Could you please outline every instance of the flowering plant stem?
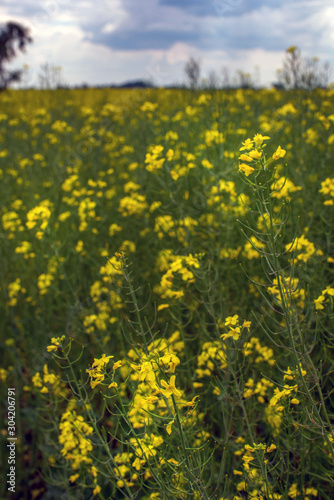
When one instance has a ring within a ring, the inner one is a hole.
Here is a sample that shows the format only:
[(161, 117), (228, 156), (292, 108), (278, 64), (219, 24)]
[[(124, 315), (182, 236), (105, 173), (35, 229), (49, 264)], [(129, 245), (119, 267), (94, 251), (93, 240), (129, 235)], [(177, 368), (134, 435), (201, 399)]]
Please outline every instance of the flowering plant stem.
[[(71, 386), (73, 380), (76, 388), (75, 393), (79, 396), (77, 400), (79, 404), (81, 401), (82, 403), (89, 421), (93, 428), (94, 432), (105, 451), (108, 458), (106, 464), (110, 474), (114, 477), (115, 476), (114, 471), (110, 468), (109, 463), (117, 470), (120, 477), (121, 477), (121, 473), (119, 470), (118, 464), (115, 461), (112, 455), (107, 441), (102, 435), (100, 430), (96, 424), (96, 419), (91, 416), (91, 411), (87, 410), (87, 398), (84, 396), (82, 388), (83, 387), (78, 381), (75, 372), (73, 368), (73, 363), (70, 359), (68, 355), (69, 348), (67, 347), (62, 351), (71, 373), (72, 377)], [(129, 487), (128, 487), (125, 482), (126, 496), (129, 500), (133, 500), (135, 497), (132, 493)], [(119, 490), (121, 491), (125, 494), (123, 490)]]
[[(257, 211), (261, 218), (265, 231), (261, 236), (261, 241), (266, 243), (266, 250), (256, 249), (264, 258), (267, 265), (266, 274), (272, 285), (276, 284), (278, 291), (278, 301), (281, 307), (281, 313), (284, 323), (284, 328), (288, 336), (289, 344), (288, 348), (292, 354), (301, 382), (302, 389), (308, 400), (311, 408), (311, 413), (307, 413), (312, 425), (318, 427), (328, 446), (332, 455), (334, 451), (333, 444), (329, 437), (333, 429), (324, 403), (324, 399), (315, 367), (309, 352), (305, 345), (299, 323), (298, 314), (293, 299), (293, 293), (291, 286), (293, 271), (293, 260), (288, 279), (281, 263), (282, 249), (282, 241), (278, 241), (282, 234), (284, 222), (278, 222), (278, 217), (273, 202), (275, 190), (275, 169), (269, 168), (274, 159), (266, 159), (261, 145), (258, 149), (262, 156), (257, 162), (257, 169), (253, 180), (249, 179), (247, 175), (242, 175), (244, 180), (252, 189)], [(312, 373), (320, 400), (320, 406), (324, 415), (324, 420), (305, 379), (301, 364), (303, 358), (312, 369)], [(259, 232), (249, 225), (244, 225), (251, 233), (259, 237)], [(303, 347), (303, 351), (299, 352), (296, 345), (297, 338)], [(281, 212), (283, 206), (278, 208)]]

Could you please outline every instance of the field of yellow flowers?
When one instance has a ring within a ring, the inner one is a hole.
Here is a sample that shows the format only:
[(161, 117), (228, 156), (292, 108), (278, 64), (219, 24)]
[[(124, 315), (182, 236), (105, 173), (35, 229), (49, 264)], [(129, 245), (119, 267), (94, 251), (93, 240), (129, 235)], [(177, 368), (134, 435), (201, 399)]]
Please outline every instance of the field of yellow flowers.
[(48, 91), (8, 91), (0, 94), (0, 236), (1, 420), (1, 498), (42, 499), (243, 500), (333, 499), (334, 483), (334, 351), (334, 167), (334, 90), (282, 92), (275, 90), (214, 91), (89, 89)]

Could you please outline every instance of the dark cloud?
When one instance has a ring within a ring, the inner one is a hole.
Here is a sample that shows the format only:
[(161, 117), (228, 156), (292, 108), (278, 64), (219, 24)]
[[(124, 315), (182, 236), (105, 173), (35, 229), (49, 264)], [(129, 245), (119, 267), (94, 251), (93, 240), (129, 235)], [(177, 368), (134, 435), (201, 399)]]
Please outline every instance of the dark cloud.
[(276, 34), (271, 30), (262, 29), (256, 30), (252, 24), (245, 21), (241, 23), (238, 18), (229, 18), (229, 22), (221, 23), (209, 19), (202, 23), (193, 18), (189, 23), (188, 29), (178, 29), (178, 27), (166, 22), (160, 29), (150, 27), (149, 22), (144, 30), (142, 22), (140, 27), (125, 24), (110, 33), (103, 33), (103, 26), (86, 26), (86, 30), (93, 34), (90, 40), (117, 50), (134, 51), (139, 50), (167, 50), (178, 42), (186, 43), (200, 50), (214, 50), (249, 49), (264, 48), (268, 50), (284, 50), (287, 44), (285, 31), (281, 30)]
[[(263, 6), (268, 5), (268, 0), (254, 0), (250, 1), (246, 0), (210, 0), (206, 1), (200, 0), (160, 0), (159, 4), (163, 6), (171, 6), (192, 14), (196, 16), (239, 16), (259, 9)], [(270, 8), (274, 8), (278, 7), (282, 4), (282, 0), (271, 0), (270, 4)]]
[[(259, 49), (279, 51), (284, 50), (291, 44), (299, 44), (295, 41), (299, 35), (304, 39), (305, 23), (308, 24), (313, 14), (319, 10), (319, 2), (308, 2), (304, 0), (297, 0), (293, 3), (289, 0), (255, 0), (251, 2), (244, 0), (149, 0), (142, 2), (135, 0), (123, 0), (122, 5), (127, 14), (127, 19), (118, 26), (110, 33), (104, 33), (104, 25), (99, 23), (92, 26), (84, 26), (85, 31), (89, 32), (91, 36), (90, 40), (116, 50), (134, 51), (139, 50), (167, 50), (178, 42), (186, 43), (200, 50), (236, 50)], [(288, 18), (292, 11), (293, 17)]]
[(109, 47), (116, 50), (160, 50), (167, 50), (177, 42), (181, 42), (198, 45), (198, 38), (196, 33), (170, 30), (166, 29), (157, 30), (153, 29), (144, 31), (136, 29), (127, 31), (121, 29), (109, 34), (104, 34), (100, 32), (94, 34), (93, 38), (90, 37), (89, 40)]

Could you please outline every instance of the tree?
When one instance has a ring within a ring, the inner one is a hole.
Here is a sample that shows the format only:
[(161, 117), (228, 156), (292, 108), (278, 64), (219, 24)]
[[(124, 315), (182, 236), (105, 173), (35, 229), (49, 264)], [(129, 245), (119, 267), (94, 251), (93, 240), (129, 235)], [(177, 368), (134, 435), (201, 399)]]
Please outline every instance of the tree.
[(222, 88), (225, 89), (230, 89), (232, 86), (230, 76), (230, 71), (228, 67), (224, 66), (221, 71), (222, 75)]
[(253, 89), (255, 88), (255, 84), (253, 78), (251, 74), (242, 70), (239, 69), (236, 71), (236, 75), (234, 79), (237, 88), (246, 89)]
[(184, 70), (189, 81), (190, 87), (193, 89), (197, 87), (199, 82), (201, 68), (200, 70), (200, 61), (199, 59), (195, 60), (192, 56), (186, 64)]
[(302, 89), (309, 90), (320, 87), (324, 88), (328, 86), (331, 71), (329, 63), (322, 62), (317, 58), (306, 58), (302, 56), (299, 48), (295, 46), (292, 46), (286, 50), (286, 54), (283, 63), (283, 68), (277, 71), (277, 74), (280, 86), (284, 89)]
[(41, 65), (41, 70), (38, 76), (40, 87), (42, 89), (57, 89), (61, 88), (65, 86), (63, 79), (62, 72), (62, 67), (49, 64), (50, 63), (45, 63)]
[(10, 71), (6, 70), (5, 65), (13, 59), (17, 54), (17, 50), (24, 52), (26, 45), (32, 42), (32, 39), (29, 34), (29, 30), (18, 23), (12, 22), (8, 22), (5, 24), (0, 26), (0, 89), (6, 89), (10, 83), (20, 81), (22, 70), (14, 70)]

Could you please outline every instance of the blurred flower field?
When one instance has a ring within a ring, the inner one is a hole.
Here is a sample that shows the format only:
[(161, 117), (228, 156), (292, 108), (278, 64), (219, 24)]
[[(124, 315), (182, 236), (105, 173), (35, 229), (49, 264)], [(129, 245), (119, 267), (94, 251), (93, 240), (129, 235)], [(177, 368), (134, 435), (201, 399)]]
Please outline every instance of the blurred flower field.
[(334, 90), (301, 91), (251, 90), (218, 91), (89, 89), (48, 91), (10, 91), (0, 94), (0, 177), (1, 181), (0, 280), (2, 439), (1, 451), (2, 471), (8, 470), (7, 426), (7, 389), (16, 388), (16, 490), (13, 496), (2, 482), (1, 498), (40, 499), (208, 499), (226, 500), (333, 499), (334, 486), (334, 408), (333, 404), (334, 294)]

